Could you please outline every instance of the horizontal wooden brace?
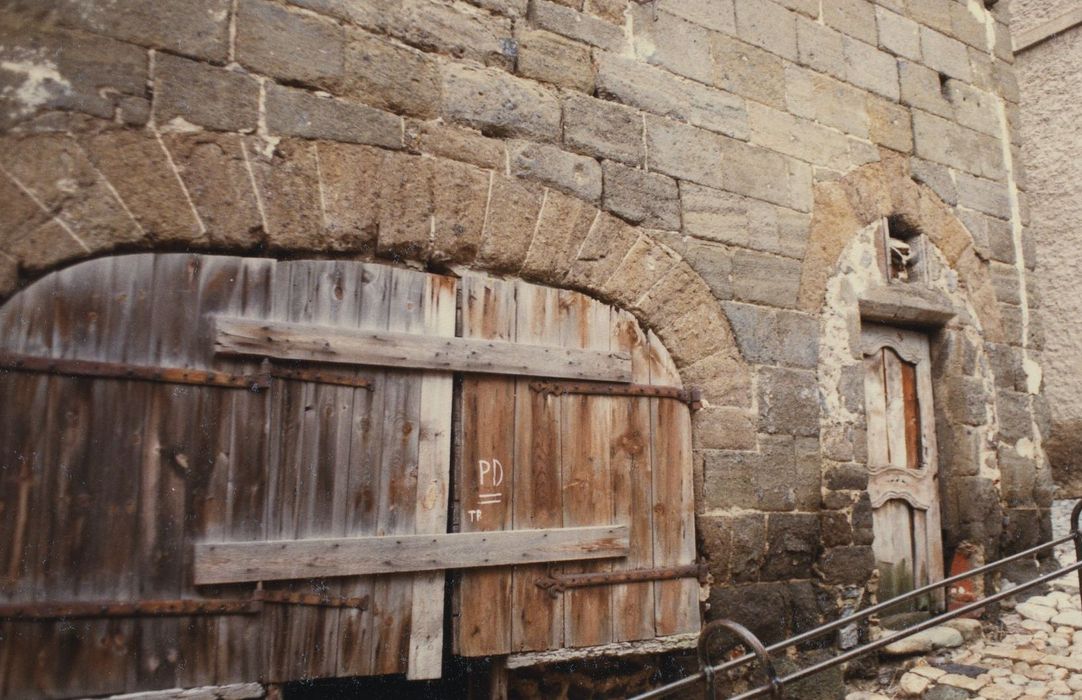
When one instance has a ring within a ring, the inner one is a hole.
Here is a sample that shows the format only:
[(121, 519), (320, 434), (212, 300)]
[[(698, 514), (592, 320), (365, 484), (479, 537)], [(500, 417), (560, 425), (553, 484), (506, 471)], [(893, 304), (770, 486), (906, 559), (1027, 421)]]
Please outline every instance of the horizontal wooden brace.
[(0, 620), (46, 620), (53, 619), (179, 616), (214, 615), (245, 615), (258, 613), (262, 608), (259, 600), (247, 599), (180, 599), (168, 600), (39, 602), (0, 604)]
[(271, 358), (359, 365), (373, 365), (404, 368), (625, 382), (631, 382), (631, 358), (627, 353), (529, 345), (495, 340), (435, 336), (400, 332), (360, 330), (326, 326), (220, 316), (216, 318), (215, 351), (222, 354), (263, 356)]
[(686, 578), (697, 578), (703, 585), (709, 582), (709, 574), (705, 560), (694, 563), (678, 566), (609, 571), (592, 573), (568, 574), (552, 574), (536, 579), (536, 585), (547, 592), (553, 598), (569, 589), (677, 579)]
[(580, 395), (618, 396), (674, 399), (686, 403), (694, 410), (698, 410), (702, 405), (701, 389), (695, 388), (684, 389), (679, 387), (601, 382), (540, 381), (530, 382), (530, 388), (536, 392), (553, 395), (575, 394)]
[(629, 552), (629, 531), (625, 525), (552, 529), (296, 540), (195, 544), (194, 575), (196, 585), (295, 579), (304, 579), (441, 570), (622, 557)]

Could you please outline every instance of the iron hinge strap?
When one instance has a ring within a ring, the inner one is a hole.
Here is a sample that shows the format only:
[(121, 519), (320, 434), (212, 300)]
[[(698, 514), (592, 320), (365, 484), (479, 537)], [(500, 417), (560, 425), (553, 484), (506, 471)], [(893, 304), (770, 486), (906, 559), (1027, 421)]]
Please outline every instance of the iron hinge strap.
[(698, 410), (702, 405), (701, 390), (695, 387), (684, 389), (678, 387), (620, 383), (615, 382), (534, 381), (530, 383), (530, 388), (538, 393), (557, 396), (570, 394), (585, 395), (641, 397), (674, 399), (688, 404), (692, 410)]
[(711, 581), (706, 562), (701, 560), (687, 565), (580, 574), (550, 574), (535, 581), (536, 585), (554, 597), (570, 589), (609, 585), (615, 585), (687, 578), (694, 578), (704, 584)]

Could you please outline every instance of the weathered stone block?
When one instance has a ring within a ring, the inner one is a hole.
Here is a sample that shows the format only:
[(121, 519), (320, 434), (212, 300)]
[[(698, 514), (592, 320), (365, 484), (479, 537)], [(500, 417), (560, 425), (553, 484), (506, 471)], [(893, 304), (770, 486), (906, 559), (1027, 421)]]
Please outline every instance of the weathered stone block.
[(767, 539), (767, 553), (761, 575), (762, 580), (782, 580), (807, 578), (819, 553), (821, 536), (820, 521), (818, 514), (793, 513), (771, 513), (768, 518)]
[(27, 236), (50, 220), (50, 214), (43, 208), (12, 180), (6, 176), (0, 178), (0, 200), (4, 204), (2, 215), (3, 225), (0, 229), (0, 251), (10, 254), (10, 250), (18, 241)]
[(713, 84), (727, 91), (756, 100), (777, 108), (784, 108), (786, 92), (783, 61), (773, 54), (724, 34), (716, 33), (710, 37), (710, 51), (713, 61)]
[(731, 562), (733, 580), (739, 582), (758, 581), (766, 550), (766, 517), (761, 514), (749, 514), (739, 515), (733, 519), (733, 532)]
[(546, 0), (536, 0), (530, 4), (529, 18), (540, 28), (614, 52), (619, 52), (626, 46), (627, 41), (621, 28), (592, 16)]
[(735, 7), (737, 34), (743, 40), (772, 52), (791, 61), (797, 61), (796, 15), (769, 0), (735, 0)]
[(814, 372), (802, 370), (765, 367), (758, 371), (758, 390), (761, 431), (772, 434), (780, 433), (809, 437), (819, 435), (819, 394)]
[(589, 47), (549, 32), (538, 31), (524, 31), (517, 34), (518, 47), (517, 72), (525, 77), (539, 80), (590, 94), (594, 88), (594, 74)]
[(948, 119), (953, 119), (953, 106), (944, 94), (938, 74), (934, 71), (920, 64), (904, 60), (899, 60), (899, 69), (901, 100), (904, 104), (910, 105)]
[(680, 229), (680, 200), (676, 181), (662, 175), (646, 172), (606, 160), (603, 165), (604, 190), (603, 207), (634, 224), (641, 224), (648, 227), (675, 230)]
[(427, 118), (439, 113), (441, 83), (437, 64), (432, 58), (418, 51), (400, 46), (362, 32), (350, 34), (350, 40), (345, 49), (345, 76), (342, 93), (360, 101), (389, 111)]
[(781, 640), (786, 636), (788, 629), (788, 590), (785, 583), (766, 583), (743, 586), (714, 586), (711, 592), (710, 601), (711, 610), (718, 611), (717, 616), (733, 619), (746, 627), (767, 645)]
[(681, 369), (681, 376), (685, 386), (695, 386), (701, 389), (705, 398), (713, 404), (720, 405), (748, 407), (751, 403), (751, 372), (743, 361), (735, 357), (731, 348)]
[(1019, 455), (1013, 446), (1000, 446), (997, 452), (1005, 502), (1008, 507), (1034, 506), (1034, 487), (1036, 483), (1038, 468), (1036, 460)]
[(600, 214), (593, 206), (579, 199), (554, 191), (547, 191), (536, 224), (536, 231), (521, 271), (525, 277), (547, 282), (551, 284), (562, 283), (580, 248)]
[(702, 243), (693, 241), (688, 243), (685, 256), (687, 262), (702, 278), (710, 288), (715, 298), (720, 299), (732, 299), (732, 268), (733, 250), (727, 247), (710, 243)]
[(419, 157), (387, 153), (380, 174), (380, 213), (377, 252), (383, 255), (404, 257), (410, 259), (426, 259), (431, 250), (431, 237), (434, 207), (433, 161)]
[(752, 143), (811, 163), (839, 170), (846, 168), (850, 162), (849, 142), (843, 134), (810, 121), (755, 103), (750, 103), (748, 107)]
[(917, 110), (913, 115), (915, 151), (918, 156), (963, 170), (977, 176), (998, 180), (1003, 174), (1002, 150), (997, 140), (933, 115)]
[(18, 285), (18, 265), (15, 259), (5, 256), (0, 258), (0, 297), (4, 298), (13, 293)]
[(834, 490), (850, 490), (861, 491), (867, 489), (869, 477), (867, 467), (862, 464), (836, 464), (826, 471), (824, 477), (824, 487)]
[[(733, 192), (794, 209), (805, 211), (810, 207), (810, 191), (811, 171), (809, 166), (801, 170), (799, 163), (769, 149), (726, 138), (719, 142), (722, 152), (721, 188)], [(702, 182), (707, 185), (718, 186), (709, 182)]]
[(189, 134), (162, 134), (163, 142), (170, 153), (179, 175), (206, 229), (206, 238), (211, 244), (229, 247), (248, 248), (259, 242), (263, 234), (263, 226), (252, 182), (245, 163), (241, 138), (235, 135), (202, 132)]
[(913, 179), (928, 186), (936, 195), (946, 203), (953, 205), (958, 203), (957, 191), (953, 176), (949, 169), (940, 164), (917, 158), (910, 158), (910, 167)]
[(764, 307), (733, 302), (723, 304), (742, 356), (747, 361), (758, 364), (779, 364), (801, 368), (815, 368), (818, 360), (818, 321), (811, 316), (797, 312), (777, 311)]
[(636, 242), (608, 280), (603, 285), (602, 292), (620, 306), (630, 307), (650, 289), (680, 261), (675, 253), (650, 236), (640, 235)]
[(837, 547), (827, 550), (820, 559), (818, 563), (827, 583), (857, 585), (863, 585), (870, 577), (875, 565), (874, 555), (870, 546), (851, 546), (849, 547)]
[(280, 141), (273, 152), (266, 152), (262, 139), (246, 138), (245, 143), (254, 181), (262, 203), (265, 217), (266, 239), (272, 249), (295, 251), (332, 249), (324, 233), (321, 204), (319, 198), (318, 167), (313, 144), (301, 140), (287, 139)]
[(696, 531), (698, 542), (697, 551), (701, 552), (707, 563), (708, 569), (715, 582), (730, 581), (730, 564), (732, 549), (732, 542), (733, 518), (726, 516), (719, 516), (697, 515), (696, 520)]
[(389, 148), (400, 148), (402, 144), (402, 118), (372, 107), (334, 98), (319, 97), (309, 91), (270, 84), (266, 88), (266, 119), (268, 129), (273, 133), (308, 138), (377, 145)]
[(735, 32), (735, 17), (733, 5), (733, 0), (659, 0), (658, 9), (671, 13), (688, 21), (712, 30), (731, 34)]
[(1027, 394), (1019, 393), (1006, 390), (998, 390), (996, 394), (995, 402), (999, 426), (999, 440), (1012, 443), (1023, 438), (1032, 440), (1032, 416), (1029, 406), (1029, 398)]
[(718, 406), (711, 406), (695, 412), (693, 418), (695, 445), (696, 449), (713, 449), (750, 450), (756, 448), (756, 432), (754, 423), (746, 409)]
[(433, 235), (431, 259), (443, 262), (468, 263), (474, 259), (480, 246), (492, 174), (468, 165), (445, 160), (436, 160), (433, 165)]
[(951, 79), (946, 82), (945, 93), (955, 108), (955, 118), (962, 125), (997, 138), (1000, 136), (1000, 124), (997, 100), (991, 93), (978, 89), (957, 80)]
[(1011, 219), (1011, 205), (1008, 190), (1006, 184), (972, 176), (966, 173), (956, 173), (956, 181), (958, 196), (958, 203), (964, 206), (1004, 220)]
[(1016, 268), (993, 262), (990, 265), (991, 277), (997, 301), (1007, 304), (1016, 305), (1021, 305), (1021, 285)]
[(897, 101), (900, 96), (899, 74), (895, 57), (870, 45), (849, 37), (843, 37), (843, 49), (846, 67), (846, 78), (848, 82), (876, 93), (890, 100)]
[(871, 4), (863, 0), (835, 0), (831, 2), (822, 4), (822, 18), (825, 24), (836, 29), (844, 34), (875, 46), (877, 41), (876, 8)]
[(548, 141), (555, 140), (560, 132), (561, 109), (558, 100), (550, 93), (532, 82), (513, 77), (497, 69), (483, 69), (461, 64), (448, 64), (443, 67), (443, 114), (445, 118), (481, 129), (483, 133), (499, 136), (518, 136)]
[(612, 159), (633, 165), (641, 164), (644, 157), (643, 118), (636, 110), (603, 100), (581, 95), (568, 95), (563, 102), (563, 132), (565, 144), (574, 149), (595, 157)]
[(911, 19), (903, 15), (893, 12), (882, 6), (875, 6), (875, 12), (878, 29), (878, 45), (885, 50), (900, 56), (916, 61), (921, 61), (919, 25)]
[(680, 187), (684, 230), (688, 235), (707, 240), (747, 247), (749, 240), (749, 229), (746, 200), (742, 196), (685, 182)]
[(751, 251), (739, 251), (734, 259), (733, 272), (734, 295), (737, 300), (785, 308), (795, 308), (797, 295), (800, 285), (801, 265), (797, 260)]
[(820, 525), (822, 536), (822, 544), (826, 547), (835, 547), (848, 545), (852, 543), (853, 532), (848, 518), (845, 513), (835, 512), (822, 512), (820, 516)]
[(258, 121), (260, 90), (258, 82), (249, 75), (162, 53), (155, 57), (155, 119), (159, 125), (168, 126), (169, 121), (178, 117), (188, 122), (211, 129), (226, 131), (254, 132)]
[(722, 138), (710, 132), (668, 120), (648, 117), (646, 121), (647, 150), (649, 154), (649, 164), (652, 169), (677, 178), (719, 188), (722, 183)]
[(747, 138), (747, 116), (743, 100), (736, 96), (695, 82), (676, 79), (667, 72), (639, 61), (601, 52), (594, 57), (597, 62), (597, 87), (599, 96), (613, 99), (658, 115), (687, 121), (691, 124), (737, 138)]
[(589, 14), (614, 24), (622, 26), (625, 20), (625, 14), (627, 7), (625, 0), (584, 0), (583, 6), (583, 10)]
[(481, 246), (477, 256), (477, 263), (489, 270), (512, 272), (518, 271), (526, 260), (538, 221), (543, 195), (539, 187), (526, 184), (512, 178), (494, 175)]
[(798, 58), (800, 63), (842, 80), (846, 80), (846, 69), (842, 34), (815, 21), (802, 17), (797, 17)]
[(555, 146), (520, 141), (507, 143), (511, 175), (538, 181), (559, 190), (591, 202), (599, 201), (602, 190), (602, 170), (596, 160), (564, 151)]
[(932, 69), (958, 79), (964, 82), (971, 82), (973, 76), (965, 44), (959, 41), (926, 26), (920, 27), (921, 51), (925, 64)]
[(239, 0), (236, 21), (236, 61), (256, 71), (277, 79), (299, 82), (317, 86), (334, 91), (343, 78), (345, 67), (345, 34), (343, 29), (332, 21), (293, 11), (268, 0)]
[(633, 5), (631, 11), (633, 24), (634, 46), (636, 56), (650, 64), (661, 67), (670, 72), (704, 83), (710, 83), (712, 78), (712, 68), (710, 40), (711, 32), (701, 26), (657, 8)]
[[(609, 279), (635, 243), (638, 237), (637, 231), (616, 217), (602, 213), (590, 229), (572, 262), (566, 278), (567, 283), (581, 289), (598, 289)], [(676, 350), (669, 345), (675, 360), (679, 362)]]
[(336, 241), (335, 245), (341, 249), (370, 250), (374, 248), (378, 232), (380, 191), (379, 180), (385, 157), (385, 151), (365, 146), (328, 142), (316, 143), (323, 208), (325, 233)]
[(753, 509), (759, 511), (788, 511), (796, 509), (809, 510), (818, 508), (820, 481), (818, 450), (815, 450), (815, 459), (808, 459), (804, 450), (798, 460), (793, 438), (786, 436), (760, 435), (760, 453), (722, 450), (705, 452), (704, 500), (708, 507), (722, 506)]
[(381, 22), (385, 31), (407, 43), (427, 51), (433, 51), (470, 59), (489, 65), (510, 68), (514, 62), (514, 48), (511, 19), (479, 10), (459, 2), (444, 3), (427, 0), (400, 0), (396, 3), (379, 2), (375, 11), (376, 19)]
[(504, 143), (499, 140), (485, 137), (472, 130), (446, 125), (438, 121), (419, 122), (411, 121), (406, 123), (405, 136), (405, 145), (409, 150), (468, 163), (487, 169), (505, 170), (506, 158)]
[(785, 68), (784, 107), (794, 115), (815, 121), (863, 138), (869, 138), (869, 116), (867, 108), (870, 104), (865, 93), (846, 84), (823, 75), (789, 63)]
[(869, 124), (869, 137), (873, 143), (879, 144), (903, 153), (910, 153), (913, 149), (913, 135), (910, 111), (902, 105), (870, 95), (867, 102), (867, 108)]

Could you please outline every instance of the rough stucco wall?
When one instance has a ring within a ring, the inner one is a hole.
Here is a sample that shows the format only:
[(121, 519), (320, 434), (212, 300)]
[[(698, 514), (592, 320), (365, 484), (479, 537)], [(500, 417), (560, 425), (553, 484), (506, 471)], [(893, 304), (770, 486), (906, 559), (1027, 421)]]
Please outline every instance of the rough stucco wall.
[(1056, 18), (1079, 7), (1078, 0), (1010, 0), (1009, 13), (1012, 34), (1016, 36), (1045, 22)]
[[(1048, 449), (1063, 495), (1082, 495), (1082, 484), (1078, 450), (1082, 425), (1082, 323), (1079, 316), (1078, 295), (1082, 273), (1082, 139), (1077, 128), (1082, 116), (1082, 70), (1082, 27), (1078, 27), (1020, 53), (1016, 62), (1022, 94), (1023, 159), (1028, 173), (1028, 196), (1032, 213), (1031, 232), (1036, 237), (1040, 267), (1039, 287), (1043, 303), (1045, 390), (1051, 409), (1053, 427)], [(1021, 25), (1036, 26), (1041, 20), (1059, 15), (1035, 0), (1017, 2), (1013, 4)], [(1047, 4), (1078, 6), (1074, 1)]]

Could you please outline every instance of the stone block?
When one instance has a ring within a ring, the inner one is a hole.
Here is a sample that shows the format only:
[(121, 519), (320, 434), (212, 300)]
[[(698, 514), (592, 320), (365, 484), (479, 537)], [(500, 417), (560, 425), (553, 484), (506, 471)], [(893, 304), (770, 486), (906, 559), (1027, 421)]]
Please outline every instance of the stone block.
[(942, 32), (950, 32), (952, 28), (951, 15), (947, 4), (936, 0), (907, 0), (907, 6), (912, 19), (921, 24), (929, 26)]
[(750, 450), (756, 448), (756, 432), (754, 424), (746, 409), (721, 406), (709, 406), (693, 413), (694, 437), (694, 445), (696, 449), (713, 449)]
[(600, 214), (593, 206), (579, 199), (554, 191), (548, 191), (545, 196), (543, 206), (532, 224), (536, 226), (536, 232), (531, 228), (533, 243), (529, 248), (522, 267), (522, 274), (526, 277), (554, 284), (562, 282), (584, 240)]
[(791, 61), (797, 60), (796, 16), (788, 10), (769, 0), (735, 0), (735, 8), (737, 35), (744, 41), (767, 50)]
[(258, 124), (260, 93), (259, 83), (249, 75), (162, 53), (155, 56), (154, 95), (155, 121), (164, 128), (175, 118), (210, 129), (225, 131), (254, 132)]
[(713, 63), (712, 83), (717, 87), (780, 109), (785, 107), (786, 90), (785, 73), (782, 59), (762, 49), (740, 41), (726, 34), (716, 33), (710, 37), (710, 51)]
[(146, 2), (142, 0), (116, 0), (112, 2), (85, 3), (68, 1), (48, 3), (61, 24), (108, 36), (135, 44), (222, 63), (226, 61), (228, 52), (230, 0), (177, 0), (173, 2)]
[(594, 56), (597, 63), (597, 91), (599, 97), (612, 99), (657, 115), (670, 117), (736, 138), (747, 138), (747, 116), (743, 99), (736, 96), (695, 82), (675, 79), (667, 72), (639, 61), (606, 53), (601, 53)]
[(6, 298), (15, 291), (18, 285), (19, 278), (18, 271), (18, 265), (15, 259), (5, 256), (0, 258), (0, 298)]
[(678, 367), (690, 365), (721, 350), (729, 350), (732, 346), (733, 342), (727, 320), (715, 303), (708, 303), (682, 316), (669, 315), (657, 324), (656, 333), (669, 351)]
[(722, 183), (722, 137), (707, 131), (668, 120), (647, 117), (646, 122), (647, 151), (649, 155), (648, 165), (651, 169), (677, 178), (719, 188)]
[(867, 102), (867, 109), (869, 125), (869, 137), (872, 142), (903, 153), (911, 153), (913, 149), (913, 138), (911, 114), (907, 108), (899, 104), (873, 96), (869, 96)]
[(818, 514), (802, 513), (772, 513), (768, 516), (767, 537), (767, 552), (761, 574), (761, 580), (782, 580), (807, 578), (819, 554), (821, 537), (820, 520)]
[(54, 268), (60, 264), (86, 257), (88, 253), (100, 252), (112, 248), (112, 242), (102, 239), (94, 242), (101, 247), (93, 247), (88, 251), (86, 243), (75, 237), (69, 228), (62, 225), (55, 219), (44, 223), (13, 243), (5, 252), (4, 261), (14, 261), (19, 269), (32, 273), (43, 272)]
[(946, 405), (953, 421), (972, 426), (979, 426), (984, 424), (988, 418), (987, 404), (991, 397), (987, 395), (982, 382), (979, 378), (966, 376), (954, 376), (947, 379), (947, 398)]
[(872, 100), (866, 97), (866, 93), (844, 83), (794, 64), (788, 64), (785, 69), (785, 107), (794, 115), (821, 123), (862, 138), (869, 138), (869, 118), (868, 107), (873, 106)]
[(724, 191), (682, 182), (680, 188), (684, 230), (686, 234), (700, 239), (747, 247), (749, 243), (749, 227), (746, 198)]
[(772, 644), (785, 638), (789, 628), (789, 609), (788, 587), (785, 583), (776, 582), (738, 586), (714, 586), (710, 595), (710, 609), (717, 612), (718, 617), (730, 618), (745, 626), (765, 644)]
[(530, 5), (529, 19), (538, 27), (609, 51), (620, 52), (627, 46), (627, 40), (622, 29), (613, 24), (548, 0), (534, 0)]
[(878, 44), (880, 48), (902, 57), (915, 61), (921, 61), (919, 25), (911, 19), (881, 6), (875, 6), (875, 12), (878, 29)]
[(915, 152), (918, 156), (989, 179), (998, 180), (1003, 174), (1002, 151), (997, 141), (991, 137), (958, 125), (945, 119), (917, 110), (913, 115)]
[(635, 55), (641, 60), (660, 67), (672, 73), (700, 82), (709, 84), (712, 80), (711, 39), (712, 31), (659, 8), (633, 5), (631, 11)]
[(874, 46), (849, 37), (843, 37), (843, 50), (846, 68), (846, 80), (854, 85), (871, 91), (896, 102), (900, 96), (899, 76), (897, 62), (894, 56), (878, 49)]
[(951, 171), (947, 168), (940, 164), (914, 157), (909, 162), (913, 179), (928, 186), (938, 197), (948, 204), (953, 205), (958, 203), (957, 189)]
[(725, 246), (709, 243), (690, 241), (687, 246), (685, 257), (688, 264), (699, 274), (709, 287), (715, 298), (720, 299), (732, 299), (732, 262), (734, 254), (733, 250)]
[(1033, 422), (1029, 406), (1029, 395), (1006, 390), (998, 390), (996, 394), (995, 400), (999, 429), (999, 440), (1012, 443), (1024, 438), (1032, 440), (1033, 436), (1032, 432)]
[(835, 0), (831, 2), (822, 4), (822, 19), (826, 25), (832, 27), (844, 34), (874, 46), (877, 42), (876, 8), (864, 0)]
[(727, 302), (724, 307), (743, 358), (749, 362), (760, 364), (777, 364), (800, 368), (816, 368), (818, 360), (818, 321), (811, 316), (797, 312), (777, 311), (764, 307), (733, 302)]
[(696, 531), (698, 542), (697, 551), (701, 552), (707, 564), (710, 573), (716, 583), (730, 581), (730, 566), (732, 543), (733, 518), (726, 516), (719, 516), (697, 515), (696, 520)]
[(206, 238), (212, 245), (234, 248), (251, 248), (261, 240), (263, 233), (263, 224), (250, 175), (245, 163), (242, 139), (234, 134), (196, 133), (163, 134), (162, 139), (206, 230)]
[(602, 172), (601, 167), (596, 160), (564, 151), (555, 146), (522, 141), (514, 141), (507, 144), (510, 171), (512, 175), (537, 181), (569, 194), (591, 202), (596, 202), (600, 199), (602, 191)]
[(388, 148), (401, 148), (403, 128), (401, 117), (375, 108), (335, 98), (321, 97), (305, 90), (269, 84), (266, 88), (266, 120), (268, 129), (271, 133), (315, 139), (325, 139), (334, 141), (376, 145)]
[(934, 71), (914, 62), (903, 60), (899, 60), (899, 70), (901, 97), (901, 102), (948, 119), (953, 119), (953, 105), (945, 96), (938, 74)]
[(730, 34), (735, 33), (735, 18), (733, 0), (659, 0), (658, 8), (693, 23), (711, 30)]
[(446, 125), (438, 121), (417, 122), (409, 121), (406, 125), (404, 138), (406, 148), (412, 151), (469, 163), (482, 168), (502, 170), (506, 169), (506, 157), (504, 143), (499, 140), (485, 137), (473, 130)]
[(508, 17), (515, 18), (525, 17), (528, 6), (528, 0), (466, 0), (477, 6), (503, 15)]
[(685, 386), (695, 386), (701, 389), (704, 397), (713, 404), (720, 405), (748, 407), (751, 403), (751, 372), (743, 361), (733, 356), (730, 349), (703, 359), (692, 365), (681, 369), (681, 376)]
[(51, 219), (50, 213), (41, 206), (9, 177), (0, 177), (0, 199), (3, 203), (3, 225), (0, 229), (0, 251), (8, 252), (21, 239), (27, 236)]
[(335, 246), (340, 249), (371, 250), (375, 246), (379, 222), (379, 179), (386, 153), (380, 149), (350, 144), (321, 142), (316, 145), (323, 206), (325, 233), (336, 241)]
[(601, 293), (610, 298), (617, 304), (625, 308), (630, 307), (650, 289), (680, 261), (676, 254), (650, 236), (640, 235), (628, 253), (602, 287)]
[(351, 34), (345, 50), (345, 76), (341, 93), (357, 100), (392, 112), (426, 118), (434, 117), (440, 112), (441, 84), (438, 67), (434, 59), (420, 52), (362, 32)]
[(967, 83), (972, 82), (973, 74), (970, 64), (968, 51), (963, 43), (953, 38), (923, 25), (920, 29), (921, 51), (924, 62), (931, 69)]
[(565, 97), (563, 104), (563, 142), (573, 149), (591, 156), (619, 161), (632, 165), (640, 165), (644, 158), (643, 118), (637, 111), (614, 103), (582, 95), (571, 94)]
[(787, 436), (760, 435), (760, 453), (722, 450), (704, 452), (704, 500), (708, 507), (728, 506), (766, 512), (817, 509), (819, 503), (820, 476), (817, 448), (814, 459), (807, 459), (807, 452), (802, 452), (798, 460), (794, 438)]
[(520, 75), (589, 94), (593, 92), (595, 81), (589, 47), (549, 32), (538, 30), (519, 32), (516, 37), (518, 44), (517, 71)]
[(1009, 508), (1034, 506), (1034, 487), (1036, 483), (1038, 467), (1036, 460), (1019, 455), (1013, 446), (1000, 446), (997, 451), (1004, 501)]
[(802, 17), (797, 17), (798, 58), (800, 63), (818, 71), (825, 73), (842, 80), (846, 80), (846, 68), (842, 34), (815, 21)]
[(781, 433), (799, 436), (811, 437), (819, 434), (819, 394), (814, 372), (804, 370), (764, 367), (758, 372), (758, 393), (761, 431), (772, 434)]
[(819, 560), (818, 565), (827, 583), (850, 585), (864, 585), (872, 575), (875, 564), (872, 548), (868, 546), (848, 546), (828, 549)]
[(733, 280), (734, 296), (737, 300), (763, 304), (783, 308), (794, 308), (800, 286), (801, 264), (795, 260), (778, 256), (751, 251), (737, 251), (733, 265)]
[(472, 60), (488, 65), (509, 69), (514, 63), (514, 42), (512, 38), (512, 21), (507, 17), (484, 12), (459, 2), (444, 3), (427, 0), (401, 0), (387, 7), (388, 3), (380, 3), (375, 13), (386, 32), (405, 42), (428, 52), (438, 52)]
[(443, 116), (447, 119), (477, 128), (487, 135), (521, 137), (550, 141), (557, 139), (560, 132), (561, 112), (559, 101), (547, 91), (533, 82), (513, 77), (497, 69), (484, 69), (462, 64), (448, 64), (443, 67)]
[(722, 158), (721, 188), (732, 192), (794, 209), (805, 211), (810, 207), (810, 168), (801, 169), (799, 163), (767, 148), (729, 139), (720, 142)]
[(946, 81), (945, 92), (955, 109), (955, 118), (962, 125), (997, 138), (999, 137), (1001, 127), (998, 106), (998, 100), (990, 93), (953, 79)]
[(333, 21), (294, 11), (268, 0), (238, 0), (236, 23), (236, 61), (257, 72), (279, 80), (309, 84), (333, 91), (340, 85), (345, 73), (345, 31)]
[(434, 161), (414, 156), (387, 153), (380, 174), (379, 188), (380, 204), (379, 233), (377, 248), (378, 254), (417, 260), (427, 259), (431, 251), (434, 204)]
[(138, 47), (103, 37), (63, 32), (46, 34), (21, 28), (0, 28), (0, 108), (0, 129), (6, 130), (42, 110), (51, 109), (72, 110), (107, 119), (113, 118), (119, 105), (127, 97), (142, 97), (147, 91), (147, 53)]
[(526, 260), (534, 235), (542, 205), (543, 195), (539, 187), (526, 184), (515, 179), (495, 174), (493, 178), (487, 214), (483, 231), (483, 240), (477, 256), (477, 264), (483, 268), (498, 272), (517, 272)]
[(847, 490), (862, 491), (867, 489), (869, 476), (866, 466), (862, 464), (844, 463), (836, 464), (827, 470), (824, 475), (824, 486), (829, 489), (836, 490)]
[(844, 513), (836, 512), (822, 512), (820, 516), (820, 527), (822, 535), (822, 544), (826, 547), (837, 547), (851, 544), (853, 532), (848, 518)]
[(433, 207), (432, 260), (440, 262), (467, 263), (474, 259), (480, 247), (492, 174), (471, 166), (447, 160), (436, 160), (433, 164)]
[(589, 14), (614, 24), (623, 26), (625, 20), (625, 14), (627, 7), (625, 0), (585, 0), (583, 4), (583, 10)]
[(680, 229), (680, 200), (676, 181), (668, 177), (632, 168), (610, 161), (603, 161), (603, 207), (633, 224), (662, 229), (675, 230)]
[(997, 300), (1002, 303), (1016, 305), (1021, 305), (1021, 285), (1017, 271), (1014, 267), (992, 262), (990, 265), (991, 277)]
[(958, 194), (958, 204), (985, 213), (1003, 220), (1009, 220), (1011, 216), (1011, 205), (1008, 190), (1006, 184), (972, 176), (966, 173), (956, 173), (956, 183)]
[(844, 170), (850, 162), (849, 142), (843, 134), (808, 120), (795, 117), (787, 113), (754, 103), (749, 103), (749, 122), (751, 126), (751, 142), (775, 152), (782, 153), (807, 162), (837, 170)]
[(293, 251), (333, 250), (333, 243), (325, 237), (319, 191), (318, 164), (313, 144), (302, 140), (284, 139), (269, 153), (262, 140), (253, 137), (245, 139), (248, 158), (265, 217), (266, 240), (272, 250)]

